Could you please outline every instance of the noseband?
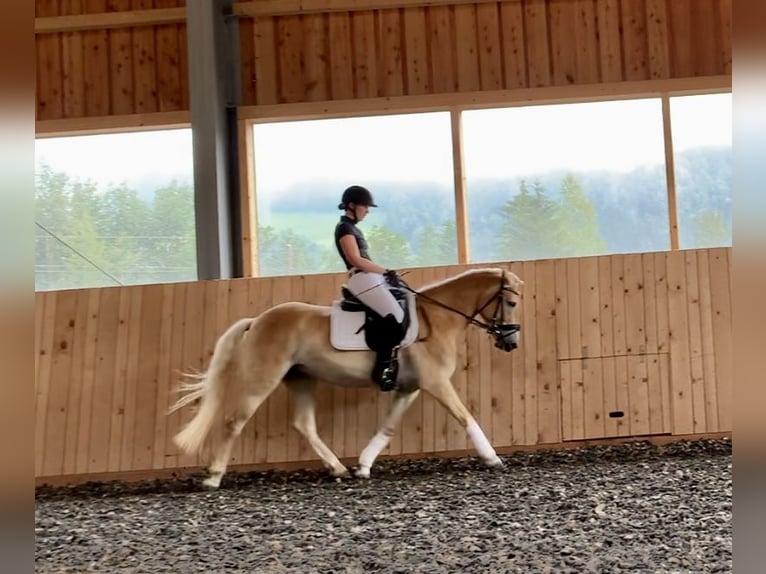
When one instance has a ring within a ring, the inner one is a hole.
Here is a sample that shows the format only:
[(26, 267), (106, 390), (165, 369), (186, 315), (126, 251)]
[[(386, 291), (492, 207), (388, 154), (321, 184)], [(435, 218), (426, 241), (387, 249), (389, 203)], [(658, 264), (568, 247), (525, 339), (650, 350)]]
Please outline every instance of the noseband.
[[(520, 293), (511, 287), (505, 284), (501, 277), (500, 285), (497, 293), (490, 298), (486, 303), (477, 309), (470, 315), (462, 312), (411, 288), (402, 281), (403, 286), (414, 294), (448, 310), (464, 317), (471, 323), (482, 328), (495, 339), (495, 347), (508, 351), (515, 349), (518, 345), (511, 341), (511, 336), (521, 331), (520, 323), (505, 323), (505, 304), (515, 308), (516, 301), (506, 302), (503, 293), (510, 292), (520, 297)], [(483, 312), (493, 302), (497, 302), (492, 318), (488, 323), (475, 318)]]

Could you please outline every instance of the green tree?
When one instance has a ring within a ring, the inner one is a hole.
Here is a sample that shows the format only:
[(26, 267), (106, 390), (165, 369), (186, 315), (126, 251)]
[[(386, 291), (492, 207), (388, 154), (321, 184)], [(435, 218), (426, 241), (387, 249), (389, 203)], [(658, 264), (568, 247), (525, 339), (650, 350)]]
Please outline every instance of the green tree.
[(413, 261), (413, 256), (408, 241), (403, 235), (396, 233), (385, 227), (381, 226), (373, 226), (365, 235), (369, 245), (371, 259), (377, 263), (385, 267), (399, 268), (412, 266)]
[(556, 203), (546, 196), (543, 186), (537, 181), (534, 186), (534, 190), (530, 191), (525, 181), (521, 180), (519, 192), (513, 198), (505, 203), (501, 210), (503, 222), (497, 242), (496, 257), (501, 260), (526, 259), (538, 259), (559, 256), (562, 250)]
[(716, 210), (706, 210), (696, 215), (693, 219), (694, 228), (693, 232), (695, 248), (730, 246), (732, 242), (732, 232), (730, 227), (720, 212)]
[(416, 251), (413, 260), (413, 264), (422, 266), (435, 265), (445, 265), (457, 263), (457, 242), (456, 223), (453, 218), (442, 222), (440, 226), (428, 225), (421, 229), (415, 238)]
[(561, 196), (557, 206), (557, 212), (559, 239), (558, 249), (561, 256), (580, 256), (601, 254), (607, 252), (607, 245), (599, 230), (597, 212), (592, 202), (587, 196), (578, 180), (573, 175), (567, 174), (561, 182)]

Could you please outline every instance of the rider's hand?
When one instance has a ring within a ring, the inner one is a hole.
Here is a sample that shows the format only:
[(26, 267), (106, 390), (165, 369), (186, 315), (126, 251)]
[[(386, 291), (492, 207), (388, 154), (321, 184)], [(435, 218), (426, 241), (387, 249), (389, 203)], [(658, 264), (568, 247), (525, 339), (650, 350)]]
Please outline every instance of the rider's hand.
[(400, 286), (400, 280), (398, 275), (396, 271), (389, 269), (383, 274), (389, 284), (396, 287)]

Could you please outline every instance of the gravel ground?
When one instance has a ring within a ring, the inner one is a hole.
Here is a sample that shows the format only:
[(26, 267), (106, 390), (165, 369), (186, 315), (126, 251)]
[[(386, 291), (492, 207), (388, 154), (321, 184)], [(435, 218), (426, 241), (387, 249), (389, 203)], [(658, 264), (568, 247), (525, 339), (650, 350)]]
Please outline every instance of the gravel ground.
[(475, 459), (429, 459), (414, 461), (379, 461), (370, 480), (352, 479), (337, 481), (317, 471), (227, 474), (219, 491), (202, 491), (198, 477), (138, 483), (94, 483), (72, 488), (38, 488), (36, 495), (36, 572), (264, 572), (336, 573), (537, 572), (619, 572), (684, 573), (731, 572), (731, 444), (730, 440), (678, 442), (662, 448), (641, 441), (622, 446), (592, 447), (568, 451), (521, 453), (502, 457), (507, 465), (501, 470), (486, 469)]

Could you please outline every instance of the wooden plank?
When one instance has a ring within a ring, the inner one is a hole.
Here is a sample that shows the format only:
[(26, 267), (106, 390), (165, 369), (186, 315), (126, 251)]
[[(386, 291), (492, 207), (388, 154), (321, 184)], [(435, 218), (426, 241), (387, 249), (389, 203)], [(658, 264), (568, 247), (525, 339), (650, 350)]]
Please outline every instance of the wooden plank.
[(719, 428), (716, 377), (713, 314), (712, 308), (710, 266), (709, 259), (711, 253), (705, 249), (696, 252), (698, 265), (700, 325), (701, 345), (701, 354), (703, 366), (703, 378), (705, 409), (705, 428), (716, 432)]
[(406, 90), (409, 95), (427, 94), (432, 91), (427, 51), (425, 10), (421, 7), (403, 9), (403, 15), (406, 63), (405, 69), (406, 77)]
[(472, 4), (459, 5), (454, 8), (455, 28), (455, 43), (454, 47), (456, 62), (456, 91), (472, 91), (481, 89), (481, 83), (478, 48), (478, 27), (476, 11), (476, 6)]
[(732, 296), (730, 282), (729, 258), (731, 251), (727, 249), (715, 249), (710, 251), (709, 259), (710, 277), (711, 308), (713, 323), (713, 340), (715, 351), (715, 377), (717, 393), (717, 406), (718, 428), (727, 431), (732, 430), (733, 413), (732, 408), (733, 366)]
[(660, 434), (670, 431), (665, 428), (663, 420), (663, 410), (665, 399), (663, 384), (662, 361), (667, 362), (667, 355), (651, 354), (646, 357), (647, 384), (648, 424), (650, 434)]
[(240, 50), (241, 72), (242, 102), (245, 105), (253, 105), (257, 104), (257, 93), (256, 88), (257, 80), (255, 54), (255, 25), (253, 19), (240, 19), (239, 24)]
[[(63, 114), (63, 94), (64, 90), (63, 81), (64, 76), (61, 53), (61, 38), (56, 35), (36, 37), (36, 80), (37, 100), (36, 119), (43, 119), (60, 118)], [(38, 13), (44, 16), (52, 16), (58, 13), (58, 0), (40, 0), (34, 4)]]
[(599, 357), (601, 348), (599, 274), (598, 257), (587, 257), (574, 261), (578, 264), (580, 300), (580, 342), (582, 350), (583, 388), (584, 420), (584, 430), (586, 439), (605, 435), (604, 377), (603, 379), (602, 361)]
[(44, 312), (47, 292), (35, 292), (35, 373), (35, 388), (36, 392), (40, 382), (39, 378), (40, 370), (40, 361), (42, 346), (42, 341), (44, 330)]
[(596, 11), (596, 3), (592, 0), (575, 0), (573, 8), (575, 12), (575, 42), (576, 50), (575, 54), (576, 66), (576, 72), (575, 77), (578, 83), (596, 83), (600, 81), (599, 32)]
[(620, 7), (619, 0), (597, 0), (597, 14), (601, 69), (601, 82), (619, 82), (623, 80), (622, 48), (621, 35)]
[(720, 41), (720, 46), (721, 58), (723, 69), (723, 73), (728, 74), (732, 74), (732, 45), (733, 41), (732, 26), (732, 0), (719, 0), (719, 32), (721, 36)]
[[(142, 28), (133, 30), (133, 62), (134, 84), (134, 108), (136, 112), (142, 113), (159, 111), (157, 104), (157, 79), (155, 39), (155, 34), (153, 29)], [(139, 9), (150, 7), (152, 0), (133, 0), (134, 8)]]
[(166, 415), (168, 408), (171, 404), (171, 393), (173, 385), (173, 378), (170, 373), (171, 355), (174, 336), (182, 336), (181, 332), (173, 333), (173, 322), (174, 312), (176, 308), (175, 301), (183, 291), (173, 284), (164, 284), (162, 288), (160, 311), (161, 316), (157, 341), (158, 345), (157, 369), (155, 377), (156, 383), (156, 402), (153, 415), (154, 420), (151, 446), (147, 445), (150, 450), (152, 457), (150, 464), (151, 468), (158, 469), (164, 468), (167, 436), (168, 419)]
[(615, 355), (614, 348), (613, 296), (612, 287), (612, 256), (598, 256), (598, 272), (599, 276), (598, 283), (600, 313), (599, 317), (600, 331), (600, 352), (601, 356), (607, 357)]
[(556, 316), (556, 346), (559, 360), (570, 358), (571, 354), (569, 343), (568, 318), (568, 304), (569, 306), (568, 293), (567, 264), (565, 259), (556, 259), (554, 264), (555, 268), (555, 280), (556, 302), (555, 312)]
[[(134, 288), (120, 290), (119, 306), (117, 312), (116, 342), (115, 360), (113, 378), (113, 390), (110, 411), (110, 425), (107, 467), (107, 472), (115, 472), (120, 470), (122, 439), (124, 425), (126, 388), (128, 384), (129, 347), (131, 339), (136, 340), (139, 335), (137, 330), (130, 331), (130, 310)], [(95, 318), (98, 312), (97, 308), (92, 312)]]
[(550, 55), (552, 67), (552, 84), (557, 85), (569, 85), (576, 82), (577, 70), (577, 51), (576, 26), (572, 24), (576, 22), (576, 5), (570, 0), (549, 0), (548, 7), (550, 38)]
[[(655, 253), (654, 258), (655, 280), (655, 296), (657, 308), (657, 351), (666, 358), (660, 361), (662, 392), (662, 427), (665, 432), (672, 432), (672, 400), (670, 390), (670, 366), (667, 357), (670, 348), (669, 343), (670, 330), (669, 323), (668, 288), (666, 267), (666, 253)], [(662, 371), (663, 367), (667, 370)]]
[(644, 309), (644, 281), (641, 254), (628, 254), (623, 257), (623, 294), (625, 309), (625, 337), (626, 341), (625, 354), (646, 354), (645, 318)]
[(536, 262), (535, 269), (536, 295), (536, 313), (535, 326), (536, 330), (537, 366), (537, 444), (556, 443), (561, 441), (560, 397), (556, 342), (556, 293), (555, 268), (553, 259)]
[(353, 75), (355, 97), (360, 98), (375, 97), (379, 95), (378, 88), (378, 72), (377, 68), (378, 60), (377, 54), (375, 13), (371, 11), (353, 13), (351, 17)]
[(691, 12), (692, 0), (674, 0), (668, 3), (669, 31), (671, 54), (671, 68), (673, 77), (686, 77), (694, 75), (693, 60), (692, 56), (694, 48), (692, 44), (692, 23)]
[(405, 94), (404, 81), (404, 65), (403, 22), (399, 10), (385, 10), (380, 13), (378, 18), (380, 43), (378, 70), (380, 75), (378, 82), (382, 96), (400, 96)]
[(255, 194), (255, 166), (253, 132), (253, 125), (246, 120), (238, 120), (239, 164), (240, 190), (240, 223), (243, 265), (243, 273), (245, 277), (257, 276), (259, 272), (257, 231), (258, 223), (257, 204)]
[[(527, 105), (532, 101), (536, 104), (572, 103), (578, 101), (600, 101), (618, 99), (632, 99), (640, 97), (656, 97), (666, 92), (674, 95), (711, 93), (730, 90), (732, 83), (731, 75), (662, 80), (647, 80), (565, 86), (554, 86), (509, 90), (496, 90), (434, 94), (409, 95), (400, 97), (384, 97), (350, 100), (255, 106), (240, 106), (237, 117), (258, 122), (272, 122), (280, 120), (321, 119), (348, 117), (373, 114), (379, 115), (422, 112), (445, 111), (457, 105), (463, 109), (476, 109), (490, 107), (506, 107), (514, 105)], [(45, 125), (51, 122), (41, 122)]]
[(77, 450), (75, 460), (75, 474), (87, 473), (88, 465), (88, 453), (90, 438), (90, 427), (92, 415), (92, 402), (97, 358), (95, 353), (98, 340), (98, 327), (101, 290), (96, 289), (89, 290), (85, 346), (82, 368), (79, 378), (80, 391), (79, 396), (79, 414), (77, 418), (78, 427), (77, 432)]
[(502, 54), (504, 70), (504, 87), (507, 89), (524, 88), (528, 87), (526, 56), (526, 42), (524, 30), (524, 15), (522, 2), (501, 2), (499, 6), (500, 10)]
[[(82, 33), (61, 33), (62, 66), (63, 116), (68, 117), (79, 117), (85, 115), (84, 75), (83, 64), (84, 50)], [(68, 14), (79, 13), (82, 8), (80, 0), (67, 0), (60, 3), (62, 12)]]
[(538, 87), (549, 86), (553, 83), (551, 75), (551, 58), (549, 45), (548, 24), (546, 13), (546, 0), (529, 0), (524, 3), (525, 13), (525, 37), (527, 49), (527, 58), (529, 87)]
[(669, 346), (671, 365), (672, 403), (673, 422), (672, 433), (677, 434), (689, 434), (693, 432), (693, 403), (690, 364), (689, 333), (689, 323), (687, 303), (688, 295), (683, 252), (670, 252), (667, 259), (667, 267), (669, 322), (670, 331), (669, 336)]
[(671, 77), (670, 50), (668, 31), (667, 0), (646, 0), (647, 20), (646, 35), (647, 33), (649, 61), (649, 78), (656, 79), (667, 78)]
[(502, 47), (500, 36), (499, 10), (497, 4), (481, 4), (476, 7), (476, 12), (478, 24), (478, 40), (481, 82), (481, 89), (489, 90), (503, 88), (504, 84), (503, 78)]
[[(134, 110), (133, 64), (132, 60), (133, 56), (132, 46), (133, 42), (133, 31), (127, 27), (118, 29), (111, 29), (108, 34), (109, 54), (110, 109), (112, 114), (131, 114)], [(109, 0), (108, 8), (113, 11), (121, 11), (130, 10), (131, 0)]]
[(447, 6), (436, 6), (426, 10), (426, 24), (428, 32), (428, 39), (431, 73), (431, 85), (434, 92), (452, 92), (457, 91), (457, 79), (455, 68), (455, 56), (453, 47), (455, 44), (454, 29), (452, 25), (452, 10)]
[(616, 400), (616, 410), (622, 411), (625, 415), (621, 418), (617, 419), (617, 428), (618, 436), (633, 436), (631, 411), (630, 392), (630, 357), (626, 355), (619, 355), (614, 357), (614, 384)]
[(351, 38), (350, 14), (334, 13), (328, 16), (329, 21), (330, 55), (330, 84), (331, 99), (350, 99), (354, 97), (354, 89)]
[(694, 74), (701, 76), (724, 73), (724, 63), (722, 58), (720, 27), (720, 15), (719, 0), (695, 0), (691, 5), (691, 27), (693, 51), (692, 51)]
[[(80, 31), (153, 26), (164, 24), (183, 23), (186, 18), (186, 7), (176, 7), (178, 8), (119, 11), (90, 14), (39, 17), (35, 17), (35, 35), (51, 35), (61, 32), (76, 32)], [(55, 5), (55, 0), (48, 0)]]
[(278, 75), (279, 79), (278, 94), (278, 101), (282, 103), (287, 102), (297, 102), (305, 100), (305, 89), (303, 69), (303, 58), (302, 51), (303, 35), (302, 20), (300, 16), (285, 16), (278, 19), (276, 23), (276, 42), (279, 67)]
[(188, 110), (173, 112), (159, 112), (144, 114), (135, 114), (74, 118), (64, 118), (53, 120), (36, 121), (35, 132), (36, 138), (90, 135), (108, 133), (124, 133), (157, 129), (188, 128), (191, 122)]
[(621, 0), (623, 54), (625, 79), (630, 80), (649, 79), (648, 66), (648, 50), (645, 0)]
[(658, 279), (655, 267), (655, 254), (651, 253), (646, 253), (641, 255), (642, 277), (644, 308), (644, 322), (645, 352), (649, 354), (654, 354), (658, 352), (658, 330), (657, 287)]
[[(247, 2), (234, 3), (234, 14), (252, 17), (270, 15), (305, 14), (323, 12), (351, 12), (363, 10), (377, 10), (420, 7), (434, 7), (464, 4), (467, 0), (313, 0), (309, 2), (302, 0), (258, 0)], [(471, 0), (475, 4), (480, 4), (488, 2), (496, 4), (497, 0)]]
[[(189, 284), (176, 284), (173, 302), (171, 336), (167, 374), (170, 404), (174, 404), (178, 397), (178, 388), (180, 375), (183, 370), (183, 351), (185, 332), (185, 321), (186, 297)], [(170, 414), (162, 413), (165, 420), (166, 429), (162, 455), (162, 465), (166, 468), (174, 468), (179, 467), (177, 449), (173, 442), (173, 437), (181, 430), (180, 423), (180, 413), (176, 411)]]
[[(115, 329), (116, 353), (112, 376), (119, 372), (119, 378), (114, 388), (110, 403), (111, 409), (110, 424), (106, 439), (107, 440), (106, 467), (122, 471), (132, 470), (132, 459), (134, 443), (134, 432), (136, 415), (135, 411), (137, 391), (136, 382), (138, 376), (139, 350), (141, 335), (141, 314), (143, 290), (139, 287), (121, 288), (120, 300), (111, 304), (119, 306), (116, 313), (119, 329)], [(118, 353), (125, 353), (125, 359), (118, 359)], [(125, 320), (128, 327), (119, 322)]]
[(329, 49), (328, 42), (328, 22), (325, 15), (305, 15), (303, 19), (303, 49), (304, 87), (305, 99), (309, 101), (323, 101), (329, 99), (330, 92), (328, 66)]
[(67, 412), (64, 447), (64, 457), (62, 474), (68, 475), (76, 473), (77, 453), (77, 446), (80, 412), (80, 399), (82, 391), (82, 378), (85, 360), (85, 353), (88, 341), (87, 336), (90, 290), (83, 289), (75, 292), (76, 298), (76, 316), (73, 320), (72, 353), (71, 366), (68, 381), (68, 400), (66, 408)]
[(611, 261), (612, 311), (613, 354), (616, 356), (627, 354), (627, 350), (625, 304), (625, 300), (624, 296), (626, 287), (624, 275), (624, 256), (615, 256)]
[(274, 104), (280, 101), (279, 94), (278, 63), (279, 51), (277, 47), (277, 36), (275, 18), (260, 18), (254, 21), (255, 79), (255, 85), (257, 104)]
[(451, 110), (450, 114), (451, 122), (451, 137), (453, 157), (454, 191), (455, 195), (455, 214), (456, 220), (458, 263), (467, 264), (469, 260), (468, 214), (467, 203), (467, 188), (466, 183), (463, 138), (462, 112), (458, 110)]
[(688, 328), (692, 401), (694, 432), (703, 432), (707, 428), (706, 419), (706, 407), (702, 349), (701, 317), (699, 283), (699, 271), (696, 251), (685, 251), (685, 258), (688, 316)]
[[(35, 423), (34, 446), (35, 476), (41, 476), (44, 459), (44, 443), (47, 420), (47, 412), (54, 340), (53, 335), (53, 329), (55, 322), (55, 311), (57, 292), (51, 292), (40, 295), (45, 307), (41, 310), (42, 320), (39, 330), (39, 344), (37, 348), (37, 362), (35, 396)], [(36, 312), (38, 306), (36, 302)]]
[(178, 26), (179, 48), (179, 65), (181, 72), (180, 76), (181, 86), (180, 90), (181, 96), (181, 107), (184, 112), (190, 110), (189, 68), (188, 47), (188, 39), (186, 26)]
[(42, 475), (55, 475), (62, 474), (64, 463), (68, 397), (71, 384), (71, 368), (77, 311), (77, 291), (64, 291), (58, 295), (54, 319), (51, 373), (45, 414), (46, 420), (44, 446), (44, 456), (42, 470)]
[[(158, 111), (169, 111), (182, 109), (181, 86), (181, 75), (185, 71), (180, 67), (181, 61), (179, 47), (178, 25), (174, 24), (155, 26), (156, 46), (156, 62)], [(154, 0), (157, 8), (175, 7), (176, 0)]]
[(646, 356), (629, 355), (627, 358), (628, 372), (628, 383), (630, 410), (630, 427), (632, 436), (642, 436), (650, 433), (649, 392), (647, 364), (648, 360)]
[(571, 366), (576, 360), (559, 360), (559, 382), (561, 401), (561, 423), (562, 441), (572, 440), (573, 432), (573, 423), (572, 419), (573, 411), (572, 399), (573, 391), (572, 386), (573, 384), (571, 372)]
[[(578, 259), (567, 259), (566, 263), (568, 310), (567, 324), (568, 328), (569, 350), (570, 356), (574, 358), (582, 358), (588, 350), (583, 348), (582, 335), (580, 272)], [(570, 367), (571, 391), (571, 433), (572, 439), (580, 439), (585, 437), (584, 371), (582, 361), (573, 361)]]
[(538, 384), (539, 368), (537, 342), (537, 324), (540, 319), (537, 313), (537, 299), (536, 262), (526, 260), (523, 264), (523, 279), (525, 283), (525, 296), (522, 303), (524, 310), (526, 338), (530, 343), (524, 349), (525, 365), (524, 398), (525, 424), (525, 435), (527, 444), (537, 444), (538, 438)]

